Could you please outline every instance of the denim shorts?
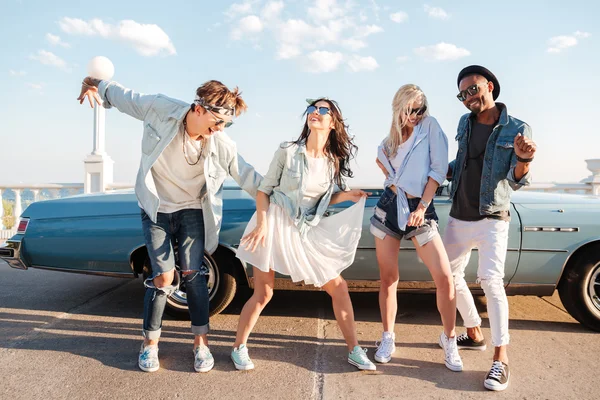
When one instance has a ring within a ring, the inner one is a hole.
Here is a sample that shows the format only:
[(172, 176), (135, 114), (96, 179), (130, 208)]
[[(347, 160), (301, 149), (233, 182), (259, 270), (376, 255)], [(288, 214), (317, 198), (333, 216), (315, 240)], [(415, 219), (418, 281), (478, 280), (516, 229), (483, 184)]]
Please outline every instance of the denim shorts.
[[(416, 227), (407, 225), (405, 230), (401, 230), (398, 225), (397, 195), (391, 188), (387, 187), (381, 196), (374, 210), (374, 215), (370, 218), (371, 226), (370, 230), (372, 234), (380, 239), (384, 239), (386, 234), (399, 240), (415, 238), (421, 247), (432, 240), (438, 232), (438, 218), (432, 200), (425, 212), (423, 225)], [(416, 211), (421, 198), (407, 198), (410, 212)]]
[[(158, 213), (156, 224), (151, 220), (144, 210), (141, 211), (142, 226), (148, 253), (152, 267), (152, 276), (148, 277), (147, 283), (151, 283), (155, 277), (175, 269), (176, 262), (179, 266), (181, 271), (197, 271), (201, 274), (207, 274), (209, 269), (203, 264), (205, 236), (203, 214), (201, 209), (185, 209), (172, 213)], [(177, 245), (177, 255), (174, 251), (174, 245)]]

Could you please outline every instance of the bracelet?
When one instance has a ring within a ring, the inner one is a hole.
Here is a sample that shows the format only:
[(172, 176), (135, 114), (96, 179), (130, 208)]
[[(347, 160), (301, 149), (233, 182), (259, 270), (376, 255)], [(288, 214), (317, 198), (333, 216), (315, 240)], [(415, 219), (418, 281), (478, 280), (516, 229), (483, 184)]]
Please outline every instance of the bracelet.
[(525, 163), (529, 163), (533, 161), (534, 160), (533, 156), (532, 158), (525, 159), (527, 158), (522, 158), (517, 155), (517, 157), (516, 155), (517, 161)]
[(427, 209), (429, 205), (430, 204), (424, 201), (425, 200), (420, 199), (420, 201), (419, 201), (421, 205), (423, 205), (425, 209)]

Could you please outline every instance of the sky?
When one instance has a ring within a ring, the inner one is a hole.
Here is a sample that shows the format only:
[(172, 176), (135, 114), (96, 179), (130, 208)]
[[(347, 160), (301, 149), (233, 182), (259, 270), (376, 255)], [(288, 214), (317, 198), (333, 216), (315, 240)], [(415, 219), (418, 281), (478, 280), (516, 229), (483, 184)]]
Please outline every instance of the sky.
[[(419, 85), (428, 97), (430, 113), (438, 120), (449, 139), (450, 160), (456, 155), (456, 125), (467, 109), (457, 99), (456, 75), (465, 65), (482, 64), (495, 73), (501, 85), (500, 101), (506, 104), (510, 114), (530, 124), (538, 150), (532, 168), (534, 182), (577, 182), (590, 175), (584, 159), (600, 158), (600, 130), (596, 121), (600, 84), (599, 3), (579, 0), (559, 1), (474, 1), (295, 0), (269, 1), (265, 0), (172, 2), (140, 0), (90, 2), (72, 1), (0, 0), (0, 184), (68, 182), (83, 182), (83, 160), (93, 149), (93, 111), (76, 101), (89, 59), (99, 55), (110, 58), (116, 68), (113, 80), (142, 93), (162, 93), (191, 103), (197, 87), (211, 78), (241, 89), (249, 108), (227, 132), (244, 158), (264, 174), (279, 143), (299, 137), (306, 98), (325, 96), (337, 100), (359, 148), (351, 184), (381, 184), (383, 176), (375, 165), (376, 147), (390, 131), (392, 98), (399, 87), (410, 82)], [(114, 161), (114, 182), (134, 183), (141, 152), (142, 123), (113, 109), (106, 112), (106, 151)]]

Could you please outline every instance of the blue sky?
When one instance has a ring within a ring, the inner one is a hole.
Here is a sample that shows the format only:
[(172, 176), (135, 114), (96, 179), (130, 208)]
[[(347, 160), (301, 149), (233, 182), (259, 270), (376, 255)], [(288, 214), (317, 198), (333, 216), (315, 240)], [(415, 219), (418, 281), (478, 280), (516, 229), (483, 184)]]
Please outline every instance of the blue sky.
[[(240, 153), (263, 174), (279, 142), (299, 136), (303, 122), (300, 118), (307, 97), (327, 96), (338, 101), (359, 147), (355, 183), (379, 184), (382, 180), (374, 162), (377, 144), (387, 135), (391, 119), (391, 100), (396, 90), (405, 83), (419, 84), (429, 98), (431, 114), (437, 118), (449, 139), (451, 160), (456, 153), (455, 134), (458, 119), (467, 110), (456, 99), (456, 74), (468, 64), (482, 64), (498, 75), (502, 90), (498, 100), (506, 103), (511, 114), (529, 123), (539, 150), (533, 168), (535, 182), (578, 181), (590, 175), (583, 159), (600, 158), (600, 131), (597, 126), (600, 59), (598, 22), (600, 7), (595, 1), (549, 1), (459, 2), (442, 0), (421, 2), (317, 0), (179, 2), (106, 0), (101, 2), (5, 0), (0, 5), (0, 29), (3, 55), (0, 60), (0, 183), (83, 182), (83, 158), (92, 151), (92, 110), (75, 102), (88, 61), (99, 54), (110, 58), (116, 67), (114, 79), (126, 86), (145, 93), (162, 93), (191, 102), (196, 87), (208, 79), (222, 80), (227, 86), (239, 86), (250, 108), (227, 133), (238, 143)], [(142, 123), (112, 110), (107, 112), (106, 150), (115, 162), (115, 182), (133, 182), (139, 164)]]

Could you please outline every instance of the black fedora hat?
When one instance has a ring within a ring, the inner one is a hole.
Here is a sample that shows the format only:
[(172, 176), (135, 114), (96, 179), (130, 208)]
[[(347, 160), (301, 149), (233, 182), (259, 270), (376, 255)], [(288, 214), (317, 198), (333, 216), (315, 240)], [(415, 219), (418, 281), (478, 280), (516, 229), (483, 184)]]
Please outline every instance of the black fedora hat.
[(471, 75), (480, 75), (484, 77), (489, 81), (493, 82), (494, 88), (492, 92), (493, 98), (495, 100), (497, 99), (500, 93), (500, 85), (497, 78), (491, 71), (486, 68), (482, 66), (476, 65), (472, 65), (466, 67), (462, 69), (458, 75), (457, 82), (457, 86), (460, 86), (460, 81), (464, 78)]

